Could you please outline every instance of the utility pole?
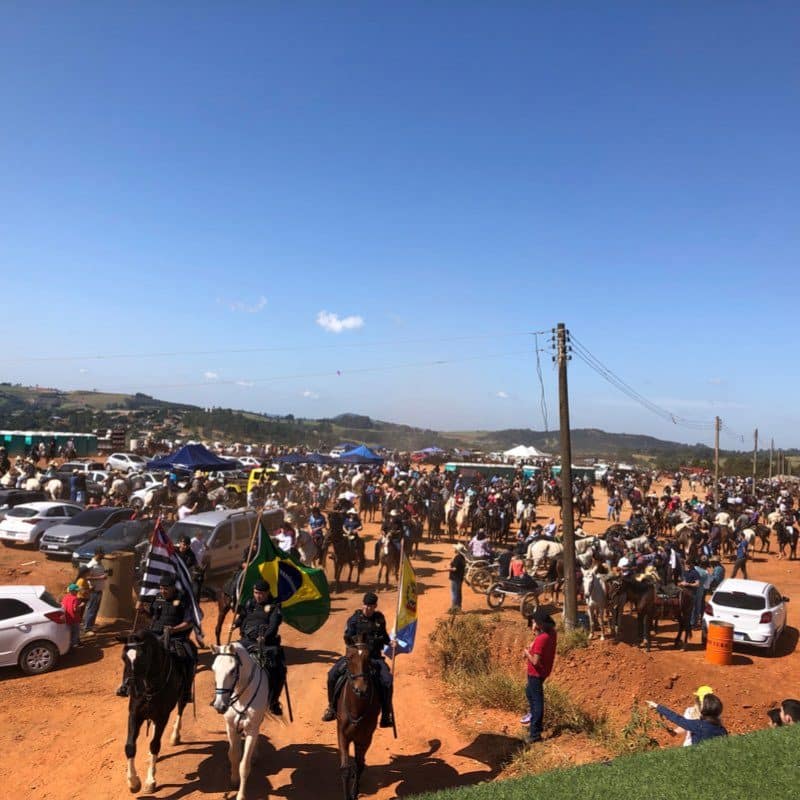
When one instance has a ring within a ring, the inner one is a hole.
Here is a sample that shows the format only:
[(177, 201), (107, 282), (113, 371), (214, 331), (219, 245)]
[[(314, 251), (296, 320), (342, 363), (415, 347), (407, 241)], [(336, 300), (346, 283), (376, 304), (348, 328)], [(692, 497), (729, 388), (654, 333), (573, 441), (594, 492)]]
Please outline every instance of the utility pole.
[(773, 474), (773, 467), (774, 445), (774, 438), (771, 438), (770, 443), (769, 469), (769, 479), (771, 479)]
[(714, 505), (717, 510), (719, 507), (719, 439), (721, 423), (720, 416), (715, 416), (715, 447), (714, 464)]
[(567, 363), (570, 358), (568, 351), (568, 332), (563, 323), (558, 323), (556, 332), (559, 387), (560, 433), (562, 515), (564, 559), (564, 625), (566, 630), (573, 630), (577, 623), (577, 591), (575, 575), (574, 524), (573, 515), (571, 461), (571, 444), (567, 373)]
[(756, 483), (757, 463), (758, 441), (758, 429), (756, 428), (754, 432), (754, 441), (753, 464), (753, 495), (755, 498), (756, 490)]

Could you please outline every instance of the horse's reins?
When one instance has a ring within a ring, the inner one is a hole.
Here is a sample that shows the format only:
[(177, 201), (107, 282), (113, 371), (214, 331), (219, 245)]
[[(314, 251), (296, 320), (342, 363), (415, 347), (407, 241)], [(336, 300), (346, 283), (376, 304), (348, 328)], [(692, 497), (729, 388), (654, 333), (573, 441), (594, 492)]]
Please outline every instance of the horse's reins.
[[(141, 696), (149, 703), (152, 699), (163, 691), (168, 687), (173, 669), (174, 661), (169, 652), (164, 650), (168, 663), (168, 669), (163, 684), (159, 687), (148, 692), (148, 686), (152, 687), (152, 683), (148, 682), (147, 675), (138, 678), (138, 680), (142, 687)], [(135, 642), (133, 643), (127, 643), (127, 647), (140, 650), (143, 646), (143, 642)], [(132, 667), (131, 672), (134, 685), (137, 686), (137, 676), (134, 668)]]
[[(368, 672), (351, 673), (348, 663), (347, 676), (347, 681), (355, 696), (361, 700), (367, 699), (369, 701), (372, 697), (374, 691), (372, 671)], [(360, 717), (353, 717), (345, 703), (345, 709), (348, 721), (352, 725), (359, 724), (364, 718), (366, 711)], [(368, 688), (366, 692), (358, 690), (355, 685), (355, 681), (360, 678), (367, 679)]]
[(240, 722), (245, 713), (250, 709), (252, 704), (259, 692), (262, 679), (263, 670), (256, 665), (256, 669), (252, 671), (258, 673), (258, 683), (252, 696), (246, 705), (240, 710), (235, 707), (235, 703), (239, 701), (253, 682), (253, 675), (252, 673), (246, 685), (235, 695), (235, 690), (240, 678), (240, 670), (242, 663), (241, 659), (238, 653), (234, 652), (218, 652), (215, 657), (224, 656), (228, 656), (234, 658), (235, 662), (234, 674), (235, 678), (231, 688), (215, 688), (215, 695), (230, 695), (228, 702), (228, 709), (232, 708), (238, 717), (237, 724)]

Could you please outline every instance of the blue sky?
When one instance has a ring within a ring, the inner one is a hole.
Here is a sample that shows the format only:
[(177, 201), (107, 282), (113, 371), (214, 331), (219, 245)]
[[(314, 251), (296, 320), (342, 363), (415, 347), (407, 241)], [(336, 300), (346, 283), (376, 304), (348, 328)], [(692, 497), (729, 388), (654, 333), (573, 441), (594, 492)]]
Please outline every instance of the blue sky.
[[(795, 3), (373, 3), (117, 3), (105, 5), (5, 3), (0, 11), (4, 34), (0, 57), (0, 267), (3, 276), (6, 346), (0, 357), (1, 379), (69, 388), (144, 391), (161, 398), (307, 416), (353, 412), (440, 429), (543, 427), (531, 333), (563, 321), (590, 351), (638, 391), (676, 415), (709, 424), (718, 413), (732, 432), (776, 438), (776, 446), (799, 446), (796, 371), (800, 108), (800, 7)], [(668, 423), (623, 396), (577, 359), (570, 366), (572, 424), (711, 443), (711, 430)], [(550, 428), (557, 426), (556, 376), (548, 353), (541, 354)], [(750, 446), (726, 435), (722, 446)]]

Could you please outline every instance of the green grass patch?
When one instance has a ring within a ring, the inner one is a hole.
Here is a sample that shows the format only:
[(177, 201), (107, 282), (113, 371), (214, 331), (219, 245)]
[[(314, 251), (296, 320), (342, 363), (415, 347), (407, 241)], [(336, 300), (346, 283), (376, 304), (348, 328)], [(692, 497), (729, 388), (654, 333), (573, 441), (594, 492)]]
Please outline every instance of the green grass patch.
[(763, 730), (752, 734), (715, 739), (694, 747), (680, 747), (621, 757), (610, 762), (551, 772), (517, 779), (480, 784), (474, 787), (446, 790), (419, 797), (430, 797), (439, 800), (527, 800), (540, 797), (549, 800), (609, 800), (614, 797), (629, 800), (693, 800), (697, 798), (723, 798), (737, 800), (765, 797), (771, 800), (787, 800), (798, 797), (798, 766), (800, 759), (800, 724), (783, 728)]
[(470, 614), (453, 614), (439, 620), (429, 638), (432, 654), (446, 680), (450, 674), (458, 678), (485, 673), (490, 668), (490, 629), (481, 617)]
[(562, 621), (559, 621), (557, 628), (557, 655), (562, 656), (567, 654), (573, 650), (587, 648), (589, 643), (589, 633), (584, 627), (578, 627), (568, 630), (565, 629)]

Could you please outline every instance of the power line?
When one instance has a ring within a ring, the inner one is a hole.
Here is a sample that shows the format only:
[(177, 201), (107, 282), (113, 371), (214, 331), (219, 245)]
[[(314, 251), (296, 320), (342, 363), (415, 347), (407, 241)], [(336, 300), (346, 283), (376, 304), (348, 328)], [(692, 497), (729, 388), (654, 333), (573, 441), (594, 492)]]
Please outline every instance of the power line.
[[(340, 342), (328, 345), (308, 345), (248, 348), (229, 348), (213, 350), (198, 350), (103, 354), (27, 356), (0, 358), (0, 363), (16, 363), (54, 361), (85, 361), (116, 360), (197, 356), (213, 356), (222, 355), (312, 351), (369, 348), (389, 345), (393, 346), (409, 344), (430, 344), (431, 339), (426, 338), (379, 340), (352, 342)], [(436, 343), (462, 341), (495, 340), (501, 338), (529, 336), (531, 332), (496, 333), (481, 335), (442, 337), (436, 337)]]
[(336, 370), (259, 377), (255, 378), (176, 383), (141, 385), (137, 387), (137, 391), (144, 389), (164, 389), (210, 387), (225, 385), (239, 385), (243, 386), (287, 380), (295, 380), (328, 377), (339, 377), (356, 374), (365, 374), (417, 367), (442, 366), (472, 361), (505, 358), (530, 353), (528, 349), (500, 353), (486, 354), (457, 358), (412, 362), (356, 368), (347, 368)]
[(536, 367), (538, 378), (540, 385), (540, 403), (543, 419), (545, 432), (549, 432), (548, 418), (548, 414), (545, 391), (541, 367), (539, 343), (539, 332), (534, 333), (535, 341)]
[(664, 420), (673, 424), (697, 430), (711, 430), (714, 426), (713, 422), (701, 420), (691, 420), (675, 413), (651, 401), (645, 397), (607, 367), (582, 344), (574, 335), (570, 333), (570, 341), (572, 345), (572, 352), (611, 385), (635, 402)]

